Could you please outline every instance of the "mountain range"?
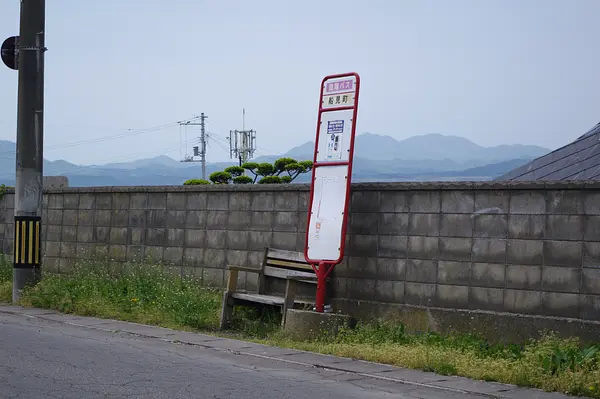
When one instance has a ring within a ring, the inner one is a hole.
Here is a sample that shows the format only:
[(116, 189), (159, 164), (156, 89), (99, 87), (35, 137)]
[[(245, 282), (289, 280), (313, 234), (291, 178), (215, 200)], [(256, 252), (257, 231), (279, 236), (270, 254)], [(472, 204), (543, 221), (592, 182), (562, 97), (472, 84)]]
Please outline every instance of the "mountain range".
[[(492, 147), (482, 147), (462, 137), (434, 134), (415, 136), (400, 141), (388, 136), (369, 133), (364, 133), (356, 136), (353, 181), (421, 181), (444, 180), (490, 180), (551, 151), (538, 146), (512, 145), (504, 145)], [(122, 186), (145, 185), (179, 185), (188, 179), (201, 177), (201, 169), (199, 163), (182, 163), (167, 156), (162, 155), (156, 157), (126, 162), (97, 165), (76, 165), (63, 160), (52, 161), (44, 160), (44, 175), (63, 175), (69, 177), (69, 186)], [(15, 155), (16, 146), (14, 142), (0, 140), (0, 184), (14, 185)], [(314, 142), (308, 142), (291, 149), (285, 154), (259, 157), (253, 160), (257, 162), (271, 162), (282, 156), (289, 156), (300, 160), (313, 159)], [(207, 174), (221, 170), (234, 162), (222, 162), (220, 163), (207, 163)], [(305, 175), (300, 177), (297, 182), (306, 182), (309, 178)]]

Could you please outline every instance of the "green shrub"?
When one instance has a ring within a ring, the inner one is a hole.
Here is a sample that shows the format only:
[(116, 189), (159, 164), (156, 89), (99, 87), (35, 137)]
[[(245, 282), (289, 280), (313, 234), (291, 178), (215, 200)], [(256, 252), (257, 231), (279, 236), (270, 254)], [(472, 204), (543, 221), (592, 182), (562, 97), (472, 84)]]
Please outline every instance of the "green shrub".
[(184, 185), (202, 185), (209, 184), (211, 183), (207, 180), (201, 179), (190, 179), (186, 181), (185, 180)]

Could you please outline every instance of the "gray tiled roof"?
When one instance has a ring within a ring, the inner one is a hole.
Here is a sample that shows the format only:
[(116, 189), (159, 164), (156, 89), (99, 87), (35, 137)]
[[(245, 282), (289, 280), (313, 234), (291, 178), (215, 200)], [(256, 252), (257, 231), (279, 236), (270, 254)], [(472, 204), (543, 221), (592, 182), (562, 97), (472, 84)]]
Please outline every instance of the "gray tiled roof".
[(534, 160), (529, 163), (511, 171), (495, 180), (502, 181), (527, 181), (544, 180), (548, 181), (567, 180), (600, 180), (600, 122), (596, 126), (573, 142), (548, 154)]

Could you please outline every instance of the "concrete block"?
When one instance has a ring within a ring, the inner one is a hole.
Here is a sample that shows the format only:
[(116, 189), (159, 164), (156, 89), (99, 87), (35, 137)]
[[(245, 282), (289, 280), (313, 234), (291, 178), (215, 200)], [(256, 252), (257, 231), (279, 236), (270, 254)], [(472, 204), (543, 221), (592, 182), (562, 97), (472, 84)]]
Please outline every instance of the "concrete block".
[(186, 225), (187, 216), (186, 211), (181, 211), (168, 210), (166, 217), (166, 227), (170, 228), (185, 229)]
[[(290, 192), (276, 192), (274, 195), (274, 211), (288, 211), (297, 212), (299, 208), (298, 205), (299, 201), (298, 194), (295, 190)], [(249, 200), (251, 198), (248, 196)]]
[(94, 199), (94, 205), (93, 209), (102, 209), (107, 210), (112, 209), (112, 194), (108, 193), (96, 193), (93, 195)]
[(273, 231), (278, 232), (282, 231), (285, 232), (297, 232), (298, 226), (298, 212), (274, 212), (274, 216)]
[(95, 247), (95, 258), (98, 260), (108, 260), (109, 258), (109, 246), (105, 244), (96, 244)]
[(585, 216), (584, 223), (584, 240), (589, 241), (600, 241), (600, 216)]
[(350, 316), (334, 313), (320, 313), (295, 309), (291, 309), (287, 311), (286, 319), (286, 323), (284, 327), (284, 333), (293, 340), (309, 340), (325, 336), (335, 336), (342, 329), (348, 329), (354, 327), (355, 322)]
[(472, 237), (473, 233), (473, 218), (471, 218), (471, 214), (442, 214), (441, 219), (440, 236), (451, 237)]
[(442, 194), (442, 209), (441, 207), (443, 213), (449, 213), (453, 214), (460, 213), (472, 214), (474, 212), (475, 196), (473, 191), (443, 191)]
[(542, 309), (542, 301), (541, 292), (537, 291), (516, 290), (510, 289), (504, 289), (504, 307), (505, 311), (516, 313), (531, 314), (539, 314)]
[(184, 244), (185, 236), (185, 230), (183, 229), (167, 229), (166, 232), (166, 245), (169, 246), (178, 246), (183, 248)]
[(394, 281), (378, 280), (375, 284), (375, 301), (391, 303), (399, 303), (403, 302), (404, 296), (404, 289), (405, 281)]
[(259, 268), (264, 258), (264, 250), (262, 251), (249, 251), (248, 254), (248, 266), (251, 267)]
[(229, 200), (228, 209), (231, 211), (251, 211), (252, 195), (250, 192), (231, 192), (228, 196)]
[(403, 259), (385, 258), (377, 258), (377, 272), (379, 279), (389, 281), (404, 281), (406, 278), (406, 269), (407, 261)]
[(581, 288), (583, 293), (600, 295), (600, 269), (583, 269), (582, 273)]
[(582, 192), (583, 199), (584, 213), (587, 215), (600, 215), (600, 193), (596, 190), (587, 190)]
[(438, 247), (439, 243), (439, 239), (436, 237), (410, 236), (408, 239), (408, 257), (418, 259), (438, 259), (439, 254)]
[[(45, 229), (45, 235), (42, 236), (44, 241), (46, 240), (51, 241), (55, 241), (59, 242), (61, 240), (62, 234), (62, 226), (60, 225), (49, 225), (42, 228)], [(6, 229), (6, 238), (8, 239), (12, 239), (14, 233), (9, 234), (8, 229), (7, 227)]]
[(600, 268), (600, 242), (583, 242), (583, 267), (588, 268)]
[(303, 252), (305, 247), (306, 239), (306, 234), (304, 233), (296, 233), (296, 245), (295, 250), (299, 252)]
[(59, 265), (60, 261), (59, 258), (53, 257), (45, 257), (43, 258), (43, 262), (42, 271), (43, 275), (46, 273), (50, 273), (54, 274), (59, 272)]
[(547, 215), (545, 238), (552, 240), (581, 240), (583, 237), (583, 217), (575, 215)]
[(144, 261), (144, 247), (140, 245), (131, 245), (127, 247), (127, 252), (126, 257), (128, 262), (130, 262), (139, 263)]
[(183, 261), (185, 265), (196, 267), (200, 267), (203, 263), (204, 249), (202, 248), (184, 248), (184, 257)]
[[(148, 194), (144, 193), (131, 193), (129, 200), (129, 209), (149, 209), (149, 201)], [(157, 193), (155, 194), (161, 195), (165, 195), (165, 202), (166, 200), (166, 195), (161, 193)], [(160, 209), (166, 209), (166, 205)]]
[(307, 221), (308, 215), (308, 213), (306, 212), (299, 212), (298, 215), (298, 232), (306, 232), (307, 228), (307, 224), (308, 220)]
[(439, 261), (437, 271), (437, 282), (443, 284), (466, 285), (468, 286), (470, 281), (471, 262), (465, 262)]
[(378, 259), (374, 258), (353, 257), (349, 259), (348, 264), (347, 273), (344, 274), (344, 277), (356, 278), (361, 279), (370, 279), (375, 280), (379, 278), (377, 267), (377, 260)]
[(221, 249), (206, 248), (204, 251), (204, 261), (203, 263), (205, 267), (212, 268), (224, 269), (226, 265), (226, 251)]
[(95, 246), (94, 244), (84, 243), (77, 243), (76, 251), (76, 255), (77, 259), (90, 259), (93, 255), (95, 251)]
[(350, 244), (348, 250), (349, 256), (364, 257), (376, 257), (378, 252), (378, 237), (373, 235), (352, 235), (350, 238)]
[(64, 274), (70, 274), (73, 270), (76, 264), (76, 260), (74, 258), (72, 259), (63, 258), (59, 259), (59, 273)]
[(146, 245), (153, 246), (160, 246), (165, 245), (166, 241), (166, 230), (163, 228), (149, 228), (145, 230), (146, 241)]
[(227, 231), (226, 238), (226, 244), (228, 250), (247, 250), (249, 246), (249, 231)]
[(226, 240), (227, 234), (227, 230), (214, 230), (206, 232), (206, 248), (219, 249), (225, 249), (227, 241)]
[(223, 269), (206, 268), (206, 266), (203, 270), (202, 282), (206, 286), (220, 288), (224, 286), (224, 276), (225, 274)]
[(8, 254), (12, 255), (13, 254), (14, 246), (13, 240), (9, 240), (7, 239), (2, 241), (2, 251), (4, 254)]
[(206, 227), (207, 217), (207, 211), (199, 211), (193, 210), (187, 212), (186, 223), (186, 228), (197, 229), (203, 229)]
[(557, 267), (544, 266), (542, 269), (542, 290), (547, 291), (570, 292), (574, 293), (579, 292), (581, 277), (581, 269), (577, 268)]
[(438, 237), (440, 233), (440, 214), (410, 214), (409, 221), (409, 231), (411, 236), (427, 236)]
[(587, 320), (591, 320), (595, 321), (600, 320), (600, 296), (594, 295), (579, 295), (580, 318)]
[(434, 191), (421, 191), (412, 193), (410, 204), (410, 213), (439, 213), (441, 208), (441, 197), (440, 192)]
[(351, 204), (350, 209), (351, 213), (375, 213), (380, 212), (380, 193), (376, 191), (354, 191), (351, 195)]
[(206, 230), (196, 230), (186, 229), (185, 232), (185, 247), (198, 248), (204, 248), (206, 245)]
[(47, 241), (43, 252), (44, 255), (50, 257), (60, 257), (60, 242), (58, 241)]
[(582, 191), (578, 190), (561, 190), (559, 191), (550, 191), (547, 193), (548, 203), (547, 213), (557, 215), (561, 214), (574, 215), (580, 215), (584, 213), (584, 195)]
[[(64, 209), (63, 203), (63, 198), (62, 194), (48, 194), (48, 209)], [(5, 195), (4, 197), (4, 201), (8, 209), (14, 208), (14, 195), (10, 195), (10, 196), (13, 200), (12, 206), (8, 203), (9, 195)]]
[(231, 265), (248, 266), (248, 251), (242, 250), (232, 250), (228, 249), (226, 252), (226, 265)]
[(209, 211), (224, 211), (228, 210), (229, 202), (229, 192), (208, 192), (207, 195), (207, 204), (206, 209)]
[(227, 229), (232, 230), (248, 230), (251, 225), (251, 218), (252, 214), (248, 211), (228, 211)]
[(469, 286), (445, 285), (438, 284), (436, 292), (436, 306), (446, 308), (464, 309), (468, 308), (469, 300)]
[(293, 251), (296, 247), (296, 233), (290, 232), (277, 232), (273, 233), (273, 237), (272, 241), (273, 243), (273, 247), (277, 249), (288, 250)]
[[(379, 233), (387, 235), (408, 235), (408, 225), (409, 215), (406, 213), (381, 213), (379, 216)], [(365, 219), (371, 223), (364, 223), (377, 229), (377, 216), (374, 214), (362, 214)], [(368, 229), (364, 229), (364, 234), (370, 234), (374, 232), (372, 228)]]
[(228, 221), (228, 211), (210, 211), (207, 213), (206, 228), (208, 230), (217, 230), (226, 229)]
[(83, 210), (91, 210), (95, 209), (95, 196), (91, 194), (81, 194), (79, 200), (79, 204), (78, 209)]
[(61, 210), (53, 210), (51, 209), (46, 212), (47, 218), (47, 223), (45, 224), (54, 225), (62, 225), (62, 215), (63, 211)]
[(535, 265), (541, 265), (543, 262), (543, 241), (525, 240), (508, 240), (507, 247), (507, 262), (512, 264)]
[(528, 239), (542, 239), (544, 235), (546, 223), (546, 215), (509, 215), (508, 228), (508, 234), (509, 238)]
[(62, 222), (63, 226), (76, 226), (78, 222), (78, 211), (76, 210), (64, 210), (63, 213), (63, 220)]
[(503, 288), (505, 285), (505, 264), (476, 263), (473, 262), (471, 276), (471, 286), (495, 288)]
[(93, 240), (93, 228), (88, 226), (78, 226), (77, 231), (77, 242), (84, 243), (92, 242)]
[(110, 244), (120, 244), (124, 245), (128, 244), (128, 228), (126, 227), (112, 227), (110, 230)]
[(506, 287), (514, 289), (540, 290), (542, 285), (542, 266), (508, 265), (506, 269)]
[(251, 207), (253, 211), (264, 211), (269, 212), (274, 210), (274, 196), (272, 192), (253, 192), (252, 195), (252, 207)]
[(469, 308), (477, 310), (502, 311), (504, 310), (504, 290), (500, 288), (471, 287), (470, 287), (469, 290)]
[(186, 197), (186, 193), (167, 193), (167, 199), (166, 206), (167, 210), (186, 210), (186, 203), (187, 199)]
[(113, 210), (112, 212), (110, 224), (111, 227), (128, 227), (129, 225), (129, 215), (128, 211), (124, 210)]
[(93, 232), (93, 241), (99, 243), (109, 243), (110, 233), (110, 227), (99, 226), (98, 227), (94, 227)]
[(163, 255), (164, 247), (160, 246), (146, 246), (145, 248), (144, 255), (145, 259), (149, 260), (150, 262), (157, 263), (161, 263), (163, 258)]
[(379, 212), (395, 212), (402, 213), (409, 212), (411, 193), (404, 191), (385, 191), (380, 193), (380, 201)]
[[(112, 206), (101, 208), (98, 207), (99, 203), (97, 202), (97, 209), (109, 209), (122, 210), (126, 210), (130, 209), (130, 193), (114, 193), (111, 198)], [(140, 193), (136, 197), (136, 209), (147, 209), (147, 207), (140, 204)], [(145, 198), (145, 194), (141, 194), (144, 198)], [(108, 200), (105, 204), (106, 205), (108, 204)], [(146, 201), (146, 199), (143, 200)]]
[(109, 248), (109, 256), (111, 260), (120, 262), (122, 261), (126, 261), (127, 257), (127, 247), (124, 245), (113, 245), (111, 244)]
[(252, 230), (272, 231), (274, 216), (273, 212), (252, 212), (251, 221), (251, 226)]
[(266, 247), (270, 247), (272, 242), (273, 236), (273, 232), (269, 231), (249, 231), (249, 243), (248, 248), (253, 251), (263, 251)]
[(407, 261), (406, 276), (406, 281), (412, 282), (435, 283), (437, 282), (438, 266), (438, 262), (429, 260), (420, 260), (410, 259)]
[(245, 289), (249, 292), (258, 292), (258, 287), (259, 277), (257, 273), (246, 273), (245, 282)]
[(208, 196), (207, 193), (189, 193), (187, 196), (186, 210), (191, 211), (206, 211), (207, 207)]
[(350, 213), (348, 222), (349, 230), (349, 234), (357, 234), (366, 235), (371, 234), (375, 235), (378, 234), (379, 220), (379, 214), (375, 213)]
[(162, 228), (166, 227), (166, 210), (160, 210), (154, 209), (147, 212), (146, 226), (149, 228)]
[(552, 292), (542, 292), (542, 306), (544, 315), (553, 316), (575, 318), (579, 317), (579, 295), (575, 294)]
[(145, 229), (143, 228), (137, 228), (133, 227), (131, 228), (130, 229), (130, 244), (135, 245), (143, 245), (145, 242)]
[(544, 241), (544, 264), (547, 265), (557, 266), (580, 267), (582, 263), (582, 242), (556, 241)]
[(473, 237), (494, 238), (506, 238), (508, 231), (507, 215), (497, 214), (478, 214), (473, 217), (474, 221)]
[(540, 192), (530, 191), (515, 191), (511, 193), (510, 212), (512, 214), (546, 214), (546, 198), (544, 194)]
[(307, 190), (303, 192), (296, 193), (298, 194), (298, 207), (299, 211), (302, 211), (307, 212), (308, 210), (309, 202), (310, 198), (310, 194)]
[(473, 245), (474, 253), (478, 248), (474, 243), (472, 246), (472, 239), (468, 238), (461, 238), (439, 237), (439, 253), (440, 259), (446, 260), (463, 261), (467, 261), (471, 260), (471, 250)]
[(79, 209), (79, 194), (70, 193), (67, 193), (63, 194), (63, 209), (68, 210), (75, 210)]
[(429, 306), (435, 306), (436, 292), (436, 285), (434, 284), (415, 283), (411, 282), (405, 282), (405, 302), (410, 305)]
[(79, 226), (93, 226), (94, 224), (94, 211), (92, 210), (79, 210), (78, 213), (77, 222)]
[(183, 247), (177, 247), (169, 246), (164, 248), (163, 257), (163, 263), (167, 264), (176, 265), (182, 265), (183, 261)]
[(347, 294), (349, 299), (358, 300), (373, 301), (375, 297), (375, 286), (376, 280), (359, 278), (347, 278)]
[(72, 242), (76, 242), (77, 240), (77, 228), (74, 226), (64, 226), (62, 230), (61, 240), (64, 241)]
[(95, 211), (94, 222), (95, 226), (104, 226), (109, 227), (111, 224), (112, 211), (108, 210), (97, 210)]
[(509, 207), (510, 197), (508, 192), (504, 191), (479, 191), (475, 193), (475, 207), (474, 211), (483, 213), (488, 212), (492, 212), (496, 213), (505, 214), (509, 212)]

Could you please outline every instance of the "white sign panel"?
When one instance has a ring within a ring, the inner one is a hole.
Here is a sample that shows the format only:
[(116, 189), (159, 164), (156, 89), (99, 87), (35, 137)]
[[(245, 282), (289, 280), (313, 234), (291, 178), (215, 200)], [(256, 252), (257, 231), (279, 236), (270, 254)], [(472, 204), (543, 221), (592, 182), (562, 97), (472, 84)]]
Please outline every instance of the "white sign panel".
[(317, 145), (317, 162), (332, 162), (349, 161), (349, 155), (352, 135), (353, 115), (353, 109), (347, 110), (333, 111), (322, 114), (320, 129), (319, 141)]
[(344, 219), (348, 171), (348, 165), (322, 167), (315, 169), (314, 192), (308, 232), (308, 249), (307, 254), (310, 259), (314, 259), (335, 261), (340, 257), (342, 237), (342, 227)]
[(340, 78), (327, 80), (324, 84), (323, 91), (323, 96), (321, 102), (321, 107), (324, 109), (342, 107), (349, 107), (354, 106), (357, 85), (356, 84), (356, 76), (348, 76)]

